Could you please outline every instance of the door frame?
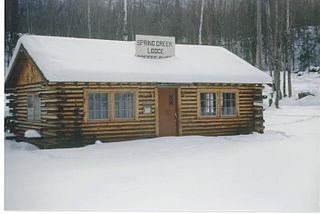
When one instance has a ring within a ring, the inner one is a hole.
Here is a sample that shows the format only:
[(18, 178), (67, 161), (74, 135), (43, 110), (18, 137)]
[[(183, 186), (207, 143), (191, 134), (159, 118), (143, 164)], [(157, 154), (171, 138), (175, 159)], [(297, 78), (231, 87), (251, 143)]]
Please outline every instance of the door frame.
[(174, 88), (176, 89), (177, 103), (177, 107), (176, 105), (177, 111), (177, 135), (175, 136), (182, 136), (182, 128), (181, 109), (181, 87), (179, 86), (168, 85), (168, 86), (161, 85), (161, 86), (158, 85), (155, 89), (155, 119), (156, 121), (155, 126), (156, 124), (155, 130), (155, 134), (158, 138), (160, 136), (159, 133), (160, 124), (159, 123), (159, 89), (164, 88)]

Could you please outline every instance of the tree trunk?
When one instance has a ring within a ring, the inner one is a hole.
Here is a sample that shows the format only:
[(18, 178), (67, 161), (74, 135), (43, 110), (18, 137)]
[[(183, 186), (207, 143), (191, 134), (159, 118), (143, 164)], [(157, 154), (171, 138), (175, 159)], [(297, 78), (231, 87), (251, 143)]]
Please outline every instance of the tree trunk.
[(257, 0), (257, 11), (256, 30), (257, 35), (256, 54), (256, 66), (260, 69), (262, 69), (262, 37), (261, 20), (261, 0)]
[(92, 0), (87, 0), (87, 24), (88, 34), (88, 38), (92, 38), (91, 23), (91, 10), (90, 1)]
[(281, 94), (280, 93), (280, 70), (281, 66), (280, 61), (280, 39), (278, 33), (279, 29), (278, 10), (279, 6), (278, 5), (278, 0), (276, 0), (275, 3), (275, 22), (274, 41), (274, 49), (273, 47), (275, 54), (275, 68), (274, 75), (275, 89), (276, 93), (275, 104), (276, 108), (279, 108), (279, 102)]
[(159, 29), (160, 34), (163, 34), (164, 32), (164, 23), (163, 16), (162, 12), (163, 14), (162, 6), (162, 2), (163, 4), (162, 0), (159, 0), (158, 3), (158, 9), (159, 19), (159, 23), (160, 31)]
[(32, 30), (30, 18), (30, 4), (31, 3), (27, 2), (27, 32), (31, 34), (32, 32)]
[(127, 10), (127, 0), (124, 0), (124, 16), (123, 31), (123, 39), (124, 41), (128, 41), (128, 30), (127, 32), (128, 28), (128, 24), (127, 17), (128, 17)]
[(267, 19), (266, 17), (267, 31), (268, 55), (268, 70), (269, 68), (270, 75), (271, 77), (275, 76), (273, 75), (274, 65), (273, 67), (274, 60), (273, 53), (274, 55), (273, 46), (272, 30), (271, 21), (271, 15), (270, 6), (270, 2), (267, 2), (266, 7), (266, 13)]
[[(284, 97), (288, 96), (286, 94), (286, 82), (287, 84), (286, 78), (287, 68), (286, 70), (287, 66), (282, 66), (283, 70), (282, 68), (283, 74), (283, 97)], [(285, 51), (287, 51), (286, 49)]]
[(287, 70), (286, 68), (288, 75), (287, 79), (288, 81), (288, 96), (291, 97), (292, 95), (292, 91), (291, 74), (292, 67), (291, 63), (292, 61), (290, 55), (291, 57), (291, 50), (293, 49), (292, 44), (291, 34), (290, 21), (290, 0), (287, 0), (286, 3), (286, 18), (287, 42), (287, 48), (286, 52), (287, 56)]
[(200, 16), (199, 31), (199, 35), (198, 33), (199, 39), (199, 45), (202, 45), (202, 34), (203, 18), (204, 4), (204, 0), (201, 0), (201, 9)]

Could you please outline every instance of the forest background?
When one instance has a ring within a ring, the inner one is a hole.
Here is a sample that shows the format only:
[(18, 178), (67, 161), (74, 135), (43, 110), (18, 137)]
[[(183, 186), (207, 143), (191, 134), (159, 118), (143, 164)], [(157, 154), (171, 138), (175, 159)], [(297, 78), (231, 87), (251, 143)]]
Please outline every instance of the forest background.
[[(291, 73), (297, 71), (310, 71), (314, 66), (320, 66), (320, 0), (5, 0), (5, 67), (9, 64), (16, 43), (20, 36), (26, 33), (31, 34), (117, 40), (135, 40), (135, 34), (175, 36), (177, 44), (194, 44), (223, 46), (240, 57), (263, 70), (270, 72), (274, 80), (275, 103), (278, 107), (278, 102), (283, 96), (292, 95), (291, 88)], [(283, 83), (280, 89), (280, 75), (283, 75)]]

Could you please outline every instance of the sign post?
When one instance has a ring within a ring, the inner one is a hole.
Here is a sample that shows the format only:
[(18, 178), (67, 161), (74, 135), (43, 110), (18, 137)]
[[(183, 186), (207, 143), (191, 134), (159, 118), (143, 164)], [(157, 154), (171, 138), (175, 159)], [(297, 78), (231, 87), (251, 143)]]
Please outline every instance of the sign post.
[(135, 47), (136, 49), (135, 56), (140, 57), (152, 59), (156, 59), (167, 58), (175, 56), (175, 37), (158, 36), (142, 35), (136, 35), (136, 40)]

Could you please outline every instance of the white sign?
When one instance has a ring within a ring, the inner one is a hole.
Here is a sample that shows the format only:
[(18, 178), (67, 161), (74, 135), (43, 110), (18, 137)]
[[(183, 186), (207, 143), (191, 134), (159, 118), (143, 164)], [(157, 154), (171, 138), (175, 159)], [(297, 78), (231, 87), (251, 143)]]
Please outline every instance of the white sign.
[(136, 35), (136, 51), (135, 56), (154, 59), (168, 58), (169, 57), (175, 56), (175, 37), (158, 36), (140, 35)]
[(143, 112), (145, 114), (150, 114), (151, 112), (151, 106), (150, 105), (146, 105), (145, 107), (144, 105)]

